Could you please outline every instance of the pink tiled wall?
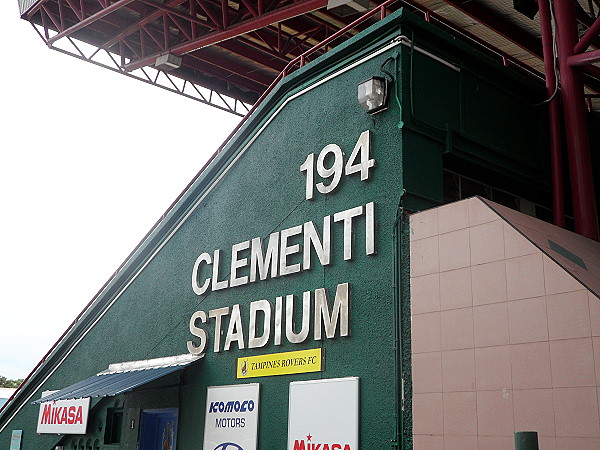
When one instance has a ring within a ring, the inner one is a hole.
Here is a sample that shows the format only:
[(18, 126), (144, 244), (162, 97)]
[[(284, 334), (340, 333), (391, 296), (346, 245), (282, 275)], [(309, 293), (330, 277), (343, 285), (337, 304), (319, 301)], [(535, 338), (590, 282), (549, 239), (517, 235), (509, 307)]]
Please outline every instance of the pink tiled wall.
[(599, 389), (600, 373), (600, 300), (480, 200), (474, 198), (411, 215), (411, 281), (414, 449), (512, 449), (514, 431), (538, 431), (541, 449), (600, 449)]

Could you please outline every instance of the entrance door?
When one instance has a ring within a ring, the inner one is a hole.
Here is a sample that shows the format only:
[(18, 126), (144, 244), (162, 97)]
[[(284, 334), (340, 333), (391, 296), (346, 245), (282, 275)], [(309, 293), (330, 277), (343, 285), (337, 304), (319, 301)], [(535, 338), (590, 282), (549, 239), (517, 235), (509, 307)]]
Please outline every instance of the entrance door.
[(164, 409), (142, 410), (140, 422), (139, 450), (176, 450), (177, 425), (178, 419), (178, 408), (170, 408)]

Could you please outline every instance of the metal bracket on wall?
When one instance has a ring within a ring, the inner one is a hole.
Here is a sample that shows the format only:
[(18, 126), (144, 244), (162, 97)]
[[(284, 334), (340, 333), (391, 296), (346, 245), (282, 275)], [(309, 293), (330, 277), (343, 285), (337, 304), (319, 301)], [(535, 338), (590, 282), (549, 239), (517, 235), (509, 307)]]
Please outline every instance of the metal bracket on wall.
[(404, 374), (401, 379), (401, 411), (405, 411), (405, 383)]

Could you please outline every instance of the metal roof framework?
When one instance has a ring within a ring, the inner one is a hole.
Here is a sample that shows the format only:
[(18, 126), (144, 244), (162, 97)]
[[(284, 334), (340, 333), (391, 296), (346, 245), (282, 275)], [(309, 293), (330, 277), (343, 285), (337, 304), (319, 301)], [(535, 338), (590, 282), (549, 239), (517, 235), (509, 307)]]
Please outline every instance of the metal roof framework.
[[(564, 215), (560, 127), (564, 122), (572, 184), (574, 212), (577, 232), (598, 240), (598, 223), (585, 110), (600, 109), (600, 0), (376, 0), (369, 3), (369, 8), (380, 8), (380, 14), (369, 14), (358, 20), (360, 13), (345, 15), (338, 9), (327, 9), (328, 0), (37, 0), (19, 0), (23, 18), (31, 22), (49, 47), (239, 115), (245, 115), (282, 76), (346, 40), (388, 13), (402, 7), (420, 13), (429, 21), (497, 58), (507, 66), (523, 71), (546, 82), (549, 107), (553, 171), (555, 224), (564, 226)], [(514, 8), (518, 2), (532, 9), (522, 14)], [(169, 64), (160, 63), (162, 56), (173, 61)], [(559, 96), (562, 100), (562, 118), (558, 105)], [(83, 51), (83, 46), (91, 47), (90, 54)]]
[[(355, 20), (360, 14), (341, 17), (334, 10), (327, 10), (327, 0), (40, 0), (28, 6), (28, 0), (21, 0), (22, 17), (35, 25), (41, 37), (49, 47), (159, 86), (241, 115), (256, 101), (289, 62)], [(495, 55), (508, 65), (525, 68), (539, 74), (544, 73), (541, 28), (538, 19), (532, 20), (515, 11), (511, 0), (399, 0), (389, 5), (389, 11), (404, 7), (423, 14), (426, 18)], [(589, 44), (600, 49), (600, 39), (596, 15), (600, 7), (598, 0), (581, 0), (575, 4), (580, 28), (591, 30)], [(600, 67), (587, 64), (588, 108), (597, 107), (594, 93), (600, 92)], [(157, 58), (168, 54), (182, 57), (181, 66), (169, 72), (153, 68)], [(374, 17), (331, 42), (330, 47), (338, 44), (378, 19)], [(372, 1), (371, 8), (384, 2)], [(327, 51), (327, 46), (314, 56)]]

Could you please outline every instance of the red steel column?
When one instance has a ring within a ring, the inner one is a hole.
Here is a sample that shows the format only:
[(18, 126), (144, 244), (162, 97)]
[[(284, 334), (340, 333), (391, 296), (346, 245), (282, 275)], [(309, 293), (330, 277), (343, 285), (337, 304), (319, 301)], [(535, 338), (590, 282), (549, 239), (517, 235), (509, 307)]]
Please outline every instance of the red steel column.
[(565, 228), (564, 195), (564, 185), (561, 144), (559, 98), (556, 91), (555, 60), (554, 62), (552, 27), (551, 26), (551, 16), (549, 8), (549, 0), (538, 0), (540, 27), (541, 25), (543, 53), (546, 79), (546, 91), (548, 98), (552, 98), (548, 104), (549, 122), (552, 184), (553, 216), (554, 224), (561, 227)]
[(574, 48), (578, 41), (577, 26), (575, 15), (575, 0), (554, 0), (555, 16), (557, 23), (558, 48), (563, 107), (571, 182), (576, 232), (592, 239), (598, 240), (598, 222), (591, 164), (589, 136), (581, 73), (578, 68), (572, 67), (568, 64), (568, 58), (573, 55)]

